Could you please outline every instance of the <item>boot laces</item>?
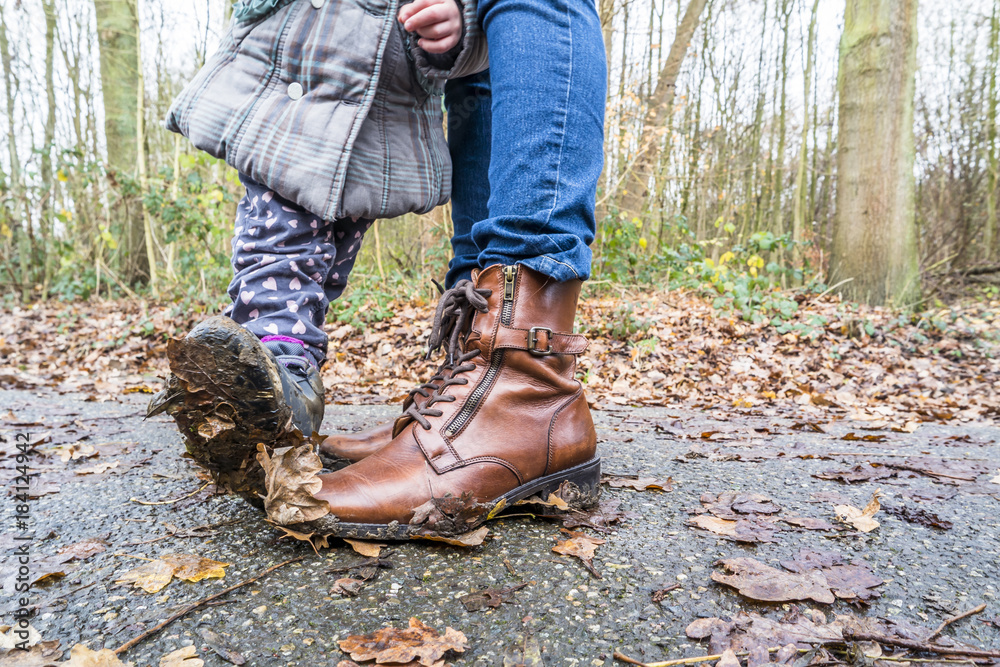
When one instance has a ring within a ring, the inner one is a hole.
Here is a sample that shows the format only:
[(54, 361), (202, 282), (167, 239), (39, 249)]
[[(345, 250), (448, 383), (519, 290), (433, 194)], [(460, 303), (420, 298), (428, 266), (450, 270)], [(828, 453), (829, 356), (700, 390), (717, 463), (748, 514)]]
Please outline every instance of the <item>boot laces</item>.
[[(443, 293), (436, 310), (429, 342), (428, 355), (445, 346), (447, 359), (441, 370), (431, 381), (411, 391), (411, 398), (417, 393), (427, 397), (426, 390), (433, 389), (428, 399), (422, 407), (413, 402), (404, 410), (404, 414), (420, 424), (426, 430), (431, 430), (431, 425), (427, 418), (443, 416), (443, 410), (432, 407), (435, 403), (454, 402), (457, 398), (445, 393), (450, 386), (467, 385), (469, 380), (459, 375), (475, 369), (475, 365), (470, 361), (481, 354), (480, 350), (463, 351), (462, 338), (474, 315), (473, 311), (484, 313), (489, 311), (487, 299), (493, 292), (488, 289), (477, 289), (470, 280), (461, 280), (452, 288)], [(442, 372), (448, 367), (452, 368), (452, 375), (446, 379)]]

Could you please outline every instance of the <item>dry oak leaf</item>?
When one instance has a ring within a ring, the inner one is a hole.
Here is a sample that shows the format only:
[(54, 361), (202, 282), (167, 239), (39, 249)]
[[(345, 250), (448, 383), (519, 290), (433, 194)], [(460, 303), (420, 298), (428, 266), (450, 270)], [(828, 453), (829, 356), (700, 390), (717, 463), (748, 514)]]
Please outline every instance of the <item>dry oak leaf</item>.
[(726, 575), (716, 571), (711, 574), (712, 580), (737, 589), (740, 594), (755, 600), (777, 602), (806, 600), (810, 599), (822, 603), (831, 604), (836, 600), (825, 577), (819, 572), (812, 570), (799, 574), (782, 572), (749, 558), (720, 559), (715, 565), (720, 565), (734, 574)]
[(732, 649), (728, 649), (722, 653), (720, 660), (716, 663), (716, 667), (740, 667), (740, 662), (735, 653)]
[(736, 520), (748, 514), (772, 514), (780, 512), (782, 508), (774, 503), (768, 496), (762, 494), (725, 492), (721, 494), (705, 493), (701, 495), (700, 501), (709, 512), (718, 517), (731, 520)]
[(378, 558), (382, 549), (388, 545), (384, 544), (344, 538), (345, 542), (352, 547), (355, 552), (368, 558)]
[(378, 664), (389, 663), (404, 663), (415, 660), (421, 665), (432, 667), (441, 660), (447, 652), (463, 653), (468, 647), (467, 639), (464, 634), (449, 627), (442, 634), (421, 622), (416, 618), (410, 618), (408, 629), (384, 628), (368, 635), (351, 636), (339, 642), (340, 649), (349, 654), (353, 661), (376, 660)]
[(601, 575), (594, 567), (592, 562), (597, 546), (607, 543), (606, 541), (598, 538), (592, 537), (580, 532), (564, 530), (563, 531), (572, 537), (567, 540), (559, 542), (552, 550), (558, 553), (577, 557), (582, 561), (584, 565), (596, 578), (601, 579)]
[(265, 509), (269, 518), (280, 526), (317, 520), (330, 513), (330, 506), (326, 501), (315, 498), (314, 494), (322, 488), (322, 482), (317, 476), (323, 466), (320, 458), (309, 444), (293, 447), (277, 448), (269, 457), (264, 445), (259, 443), (256, 458), (264, 469), (267, 494), (265, 498)]
[(852, 505), (838, 505), (834, 508), (839, 521), (851, 525), (861, 532), (867, 533), (877, 529), (881, 524), (872, 518), (880, 510), (879, 496), (880, 498), (880, 489), (877, 489), (874, 493), (864, 509), (860, 510)]
[(514, 505), (538, 505), (550, 507), (554, 507), (559, 510), (564, 511), (568, 511), (571, 509), (568, 503), (554, 493), (550, 493), (547, 499), (543, 499), (539, 496), (534, 496), (515, 502)]
[(473, 593), (458, 598), (469, 612), (473, 612), (481, 610), (485, 608), (498, 608), (502, 603), (513, 601), (515, 592), (526, 587), (529, 583), (523, 583), (498, 590), (493, 588), (489, 588)]
[(197, 649), (193, 644), (164, 655), (159, 662), (159, 667), (204, 667), (204, 661), (197, 657)]
[(118, 584), (133, 584), (136, 588), (140, 588), (148, 593), (157, 593), (168, 584), (173, 576), (174, 568), (171, 564), (157, 559), (132, 569), (125, 573), (114, 582)]
[(730, 520), (708, 515), (696, 515), (686, 522), (690, 525), (720, 535), (727, 537), (735, 541), (749, 543), (775, 542), (774, 533), (778, 530), (773, 523), (766, 518), (753, 515), (735, 520)]
[(335, 581), (333, 586), (330, 591), (330, 594), (338, 594), (344, 597), (354, 597), (359, 594), (365, 582), (365, 579), (347, 578), (340, 578)]
[(70, 650), (70, 658), (67, 662), (61, 663), (60, 667), (132, 667), (133, 663), (122, 663), (112, 649), (104, 649), (97, 651), (93, 651), (83, 645), (77, 644)]

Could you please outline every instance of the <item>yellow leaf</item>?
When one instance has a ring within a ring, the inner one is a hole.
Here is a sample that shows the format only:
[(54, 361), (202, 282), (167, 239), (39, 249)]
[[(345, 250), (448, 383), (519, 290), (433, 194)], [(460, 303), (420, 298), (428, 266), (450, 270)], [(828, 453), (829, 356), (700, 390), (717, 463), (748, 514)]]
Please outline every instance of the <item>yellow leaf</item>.
[(56, 174), (57, 178), (60, 182), (67, 182), (68, 178), (64, 171), (61, 169), (59, 169)]
[(353, 549), (356, 552), (368, 558), (375, 558), (379, 557), (382, 548), (388, 545), (344, 538), (344, 541), (348, 543)]
[(641, 248), (645, 250), (646, 249), (648, 244), (646, 239), (644, 237), (640, 238), (638, 243)]
[(127, 572), (119, 579), (114, 582), (120, 584), (132, 584), (136, 587), (142, 589), (148, 593), (156, 593), (166, 586), (173, 576), (174, 570), (173, 566), (161, 560), (154, 560), (131, 570)]
[(186, 581), (195, 582), (209, 578), (225, 578), (224, 568), (231, 564), (220, 562), (194, 555), (176, 554), (168, 554), (160, 559), (174, 567), (173, 576)]

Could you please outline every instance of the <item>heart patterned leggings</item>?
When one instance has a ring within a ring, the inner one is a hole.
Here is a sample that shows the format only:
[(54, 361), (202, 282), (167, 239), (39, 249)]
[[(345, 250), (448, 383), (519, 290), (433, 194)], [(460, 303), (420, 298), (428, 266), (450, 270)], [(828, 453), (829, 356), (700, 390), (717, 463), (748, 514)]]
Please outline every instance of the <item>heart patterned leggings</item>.
[(345, 218), (325, 222), (246, 176), (240, 175), (247, 193), (238, 205), (232, 249), (232, 263), (235, 275), (227, 290), (232, 302), (224, 313), (265, 341), (276, 340), (301, 343), (318, 368), (325, 361), (328, 341), (323, 327), (330, 302), (342, 295), (361, 246), (363, 235), (373, 225), (373, 220)]

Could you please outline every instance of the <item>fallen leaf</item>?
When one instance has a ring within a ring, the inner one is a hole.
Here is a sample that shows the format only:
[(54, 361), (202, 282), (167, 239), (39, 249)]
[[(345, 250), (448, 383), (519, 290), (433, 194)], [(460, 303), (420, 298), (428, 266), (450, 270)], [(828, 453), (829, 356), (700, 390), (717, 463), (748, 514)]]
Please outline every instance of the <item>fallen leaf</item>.
[(990, 483), (1000, 485), (1000, 474), (999, 474), (994, 478), (990, 480)]
[(56, 667), (61, 664), (59, 661), (64, 651), (58, 648), (61, 640), (34, 643), (28, 650), (24, 650), (15, 648), (0, 650), (0, 667)]
[(736, 520), (729, 520), (707, 515), (697, 515), (688, 520), (688, 524), (729, 538), (735, 541), (749, 543), (755, 543), (776, 542), (774, 535), (778, 530), (773, 523), (764, 518), (754, 515)]
[(102, 474), (112, 469), (119, 467), (120, 463), (119, 461), (114, 461), (112, 462), (104, 462), (96, 464), (92, 466), (84, 467), (75, 469), (74, 471), (77, 475)]
[(66, 662), (62, 663), (59, 667), (132, 667), (133, 663), (122, 663), (112, 649), (104, 649), (95, 652), (80, 644), (73, 646), (70, 652), (70, 659)]
[(853, 483), (873, 481), (897, 476), (897, 471), (889, 469), (878, 464), (859, 464), (847, 470), (831, 470), (824, 472), (812, 475), (819, 479), (838, 481), (849, 484)]
[(199, 628), (198, 632), (211, 649), (224, 660), (237, 666), (245, 664), (246, 659), (238, 652), (219, 634), (207, 628)]
[(170, 564), (161, 560), (153, 560), (126, 572), (114, 582), (118, 584), (133, 584), (135, 588), (140, 588), (148, 593), (155, 593), (160, 591), (171, 581), (175, 568)]
[(62, 489), (60, 485), (54, 482), (46, 480), (43, 481), (40, 477), (34, 476), (29, 478), (29, 482), (27, 494), (29, 498), (34, 499), (40, 498), (46, 495), (58, 493)]
[(265, 484), (267, 492), (264, 503), (268, 517), (276, 524), (287, 525), (313, 521), (329, 514), (330, 506), (326, 501), (315, 498), (314, 494), (322, 488), (322, 482), (317, 476), (323, 468), (322, 461), (310, 443), (296, 447), (282, 447), (274, 450), (269, 457), (263, 444), (258, 443), (256, 458), (265, 471)]
[(420, 534), (414, 535), (414, 539), (421, 539), (441, 542), (455, 546), (468, 547), (481, 545), (489, 533), (489, 529), (485, 526), (481, 527), (473, 531), (460, 535), (454, 537), (430, 534)]
[(498, 608), (502, 603), (513, 601), (515, 592), (527, 586), (527, 582), (510, 587), (507, 587), (499, 590), (492, 588), (488, 588), (484, 590), (466, 595), (458, 598), (469, 612), (473, 612), (481, 610), (485, 608)]
[(378, 558), (381, 552), (381, 549), (388, 545), (364, 541), (344, 538), (344, 541), (351, 546), (354, 551), (368, 558)]
[(224, 568), (231, 564), (224, 563), (194, 555), (175, 554), (161, 556), (161, 559), (174, 567), (173, 577), (193, 583), (210, 578), (225, 578)]
[(536, 505), (552, 507), (562, 511), (568, 511), (571, 509), (569, 504), (553, 493), (550, 493), (547, 499), (543, 499), (538, 496), (534, 496), (515, 502), (514, 506), (523, 505)]
[(544, 667), (544, 663), (541, 656), (541, 648), (537, 640), (527, 632), (523, 635), (519, 636), (515, 644), (506, 650), (503, 659), (503, 663), (504, 667)]
[(923, 509), (906, 506), (899, 507), (891, 506), (887, 506), (882, 508), (884, 512), (902, 519), (907, 522), (943, 530), (948, 530), (953, 527), (953, 523), (949, 521), (942, 519), (938, 515)]
[(330, 535), (320, 535), (316, 533), (307, 533), (296, 531), (285, 526), (279, 525), (272, 521), (268, 520), (267, 521), (285, 533), (277, 539), (284, 539), (289, 537), (296, 540), (307, 542), (318, 556), (320, 548), (327, 548), (329, 545), (327, 539)]
[(809, 571), (800, 574), (783, 572), (749, 558), (722, 559), (716, 563), (734, 574), (726, 575), (716, 571), (711, 574), (712, 580), (737, 589), (743, 595), (754, 600), (775, 602), (809, 600), (829, 604), (833, 603), (836, 599), (823, 575), (815, 571)]
[(635, 475), (616, 475), (606, 474), (602, 476), (601, 483), (606, 484), (614, 488), (630, 488), (639, 491), (651, 490), (666, 491), (673, 491), (673, 481), (671, 476), (665, 481), (661, 481), (653, 477), (643, 477)]
[(869, 434), (861, 436), (857, 436), (854, 432), (843, 435), (841, 439), (847, 441), (881, 442), (887, 441), (887, 436), (883, 435)]
[(60, 446), (53, 451), (58, 455), (62, 462), (66, 463), (72, 460), (95, 457), (99, 454), (93, 445), (77, 443), (70, 445)]
[(740, 667), (740, 662), (733, 650), (727, 649), (722, 655), (719, 661), (716, 663), (716, 667)]
[(603, 532), (609, 532), (611, 524), (617, 524), (635, 515), (618, 510), (621, 501), (610, 498), (606, 498), (600, 502), (596, 509), (588, 510), (571, 510), (567, 513), (554, 515), (538, 515), (542, 518), (558, 520), (564, 527), (570, 529), (580, 527), (584, 527)]
[(403, 663), (415, 660), (421, 665), (432, 667), (448, 652), (463, 653), (468, 647), (467, 639), (464, 634), (449, 627), (441, 634), (414, 618), (410, 618), (408, 629), (384, 628), (368, 635), (352, 636), (338, 642), (341, 650), (349, 654), (354, 661), (376, 660), (377, 663)]
[[(0, 649), (14, 649), (19, 645), (31, 647), (37, 645), (41, 640), (41, 635), (33, 626), (29, 624), (26, 630), (5, 625), (0, 628)], [(20, 634), (15, 634), (15, 632), (21, 632), (26, 634), (26, 637)]]
[(67, 546), (60, 549), (57, 553), (61, 555), (68, 556), (68, 560), (73, 560), (84, 561), (92, 557), (105, 551), (108, 543), (102, 539), (96, 538), (90, 538)]
[(365, 582), (365, 579), (345, 578), (336, 579), (333, 586), (330, 591), (330, 595), (338, 594), (344, 597), (354, 597), (359, 594)]
[(607, 543), (601, 539), (592, 537), (582, 533), (563, 530), (572, 537), (567, 540), (559, 542), (552, 550), (558, 553), (579, 558), (592, 575), (599, 579), (603, 578), (593, 565), (593, 560), (597, 546)]
[(872, 518), (880, 508), (879, 500), (880, 490), (876, 490), (867, 504), (864, 509), (860, 510), (853, 506), (849, 505), (839, 505), (835, 507), (835, 511), (839, 520), (853, 526), (858, 530), (865, 533), (873, 531), (879, 527), (880, 523)]
[(718, 517), (731, 520), (738, 520), (742, 515), (755, 514), (773, 514), (781, 511), (781, 507), (772, 502), (770, 498), (762, 494), (725, 492), (718, 495), (706, 492), (699, 498), (706, 510)]
[(803, 517), (784, 517), (780, 520), (786, 523), (804, 528), (808, 530), (817, 530), (828, 531), (837, 530), (837, 527), (823, 519)]
[[(70, 558), (64, 554), (36, 559), (31, 564), (29, 575), (31, 579), (29, 583), (33, 586), (47, 580), (62, 577), (73, 570), (75, 566), (65, 565)], [(19, 570), (17, 561), (12, 558), (5, 564), (0, 572), (0, 578), (3, 582), (4, 591), (15, 591), (18, 583)]]
[(155, 593), (163, 589), (174, 577), (191, 582), (195, 582), (210, 578), (224, 578), (224, 570), (229, 564), (193, 555), (169, 554), (157, 559), (150, 561), (123, 574), (115, 583), (123, 585), (130, 584), (149, 593)]
[(159, 667), (204, 667), (204, 661), (197, 657), (197, 648), (193, 645), (189, 645), (165, 655), (159, 660)]

